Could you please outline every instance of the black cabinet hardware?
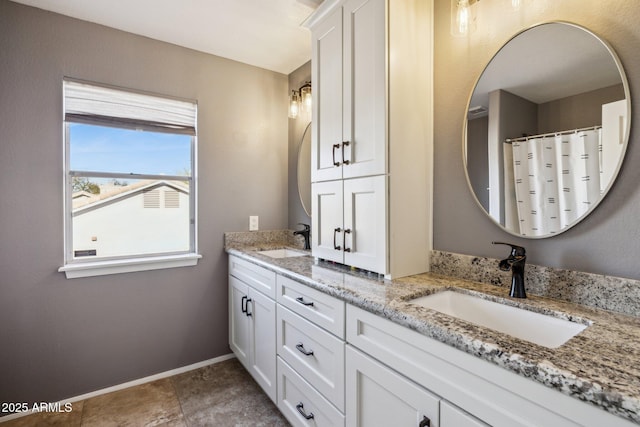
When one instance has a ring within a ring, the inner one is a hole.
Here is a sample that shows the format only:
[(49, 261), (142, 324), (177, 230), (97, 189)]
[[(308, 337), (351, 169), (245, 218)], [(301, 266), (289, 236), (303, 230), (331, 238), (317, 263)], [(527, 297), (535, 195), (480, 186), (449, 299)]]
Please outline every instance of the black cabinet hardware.
[(314, 355), (314, 354), (313, 350), (305, 350), (303, 343), (298, 343), (296, 346), (296, 347), (300, 352), (306, 356), (310, 356)]
[(351, 229), (345, 229), (344, 231), (343, 238), (343, 242), (344, 252), (351, 252), (351, 249), (346, 247), (346, 235), (351, 233)]
[(341, 250), (341, 246), (337, 245), (336, 242), (336, 234), (342, 231), (343, 230), (339, 227), (334, 229), (334, 234), (333, 238), (334, 248), (336, 250)]
[(249, 302), (253, 301), (252, 300), (251, 298), (247, 298), (246, 301), (246, 311), (245, 311), (247, 316), (251, 317), (253, 313), (249, 312)]
[(335, 151), (340, 148), (340, 144), (333, 144), (332, 149), (332, 157), (334, 166), (340, 166), (341, 163), (340, 162), (336, 162), (335, 157)]
[(242, 313), (247, 313), (246, 302), (248, 297), (247, 296), (243, 296), (241, 302), (241, 307)]
[(430, 420), (428, 417), (424, 416), (423, 415), (423, 420), (419, 423), (419, 427), (430, 427)]
[(298, 411), (306, 420), (312, 419), (314, 418), (314, 414), (312, 412), (308, 414), (304, 411), (304, 406), (302, 402), (301, 402), (296, 405), (297, 412)]
[(303, 297), (298, 297), (297, 296), (296, 301), (303, 305), (308, 306), (314, 306), (314, 302), (309, 302), (305, 301)]
[(345, 160), (345, 152), (344, 147), (350, 145), (350, 142), (348, 141), (344, 141), (342, 144), (342, 154), (343, 164), (348, 165), (350, 164), (350, 162), (349, 160)]

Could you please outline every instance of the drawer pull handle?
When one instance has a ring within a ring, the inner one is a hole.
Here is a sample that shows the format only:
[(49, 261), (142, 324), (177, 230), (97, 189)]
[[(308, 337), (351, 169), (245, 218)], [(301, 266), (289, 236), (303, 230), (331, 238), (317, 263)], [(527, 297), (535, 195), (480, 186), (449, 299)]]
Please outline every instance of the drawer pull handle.
[(349, 146), (350, 144), (350, 142), (348, 141), (344, 141), (342, 144), (342, 154), (343, 164), (345, 165), (349, 165), (350, 163), (350, 161), (349, 160), (345, 160), (345, 146)]
[(303, 299), (303, 297), (298, 297), (297, 296), (296, 301), (305, 306), (314, 306), (314, 302), (308, 302)]
[(347, 234), (349, 234), (353, 231), (350, 229), (345, 229), (344, 232), (343, 236), (343, 240), (344, 252), (351, 252), (351, 248), (347, 248), (346, 243), (346, 238)]
[(241, 302), (241, 307), (242, 313), (247, 313), (246, 302), (247, 298), (248, 298), (247, 296), (243, 296)]
[(340, 162), (336, 162), (335, 157), (335, 152), (337, 151), (335, 150), (340, 148), (340, 144), (333, 144), (332, 149), (332, 158), (334, 166), (338, 167), (341, 163)]
[(296, 346), (296, 347), (300, 352), (306, 356), (310, 356), (314, 355), (314, 354), (313, 350), (308, 350), (310, 351), (305, 350), (303, 343), (298, 343)]
[(253, 301), (252, 300), (251, 298), (247, 298), (246, 301), (246, 315), (251, 318), (252, 314), (253, 313), (249, 312), (249, 302)]
[(314, 414), (312, 412), (308, 414), (304, 411), (304, 406), (302, 402), (301, 402), (296, 405), (297, 412), (298, 411), (306, 420), (312, 419), (314, 418)]
[(423, 420), (419, 423), (419, 427), (430, 427), (430, 419), (428, 417), (424, 416), (423, 415)]
[(336, 242), (336, 234), (341, 232), (343, 230), (339, 227), (334, 229), (333, 241), (334, 245), (334, 249), (339, 251), (340, 249), (341, 251), (341, 246), (337, 245)]

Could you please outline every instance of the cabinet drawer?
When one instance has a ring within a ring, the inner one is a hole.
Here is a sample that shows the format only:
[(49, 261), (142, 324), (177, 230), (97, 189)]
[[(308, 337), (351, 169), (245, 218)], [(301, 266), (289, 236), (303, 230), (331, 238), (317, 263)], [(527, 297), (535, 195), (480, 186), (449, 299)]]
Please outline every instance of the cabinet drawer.
[(277, 311), (277, 354), (341, 411), (344, 411), (344, 342), (287, 309), (278, 304)]
[(266, 295), (275, 300), (276, 277), (276, 273), (265, 268), (234, 256), (229, 256), (229, 274), (234, 276)]
[[(278, 377), (278, 397), (277, 406), (293, 426), (345, 426), (345, 421), (344, 416), (328, 401), (285, 362), (279, 356), (277, 361)], [(313, 414), (313, 418), (306, 419), (304, 413), (308, 418)]]
[(344, 340), (345, 303), (335, 298), (286, 277), (277, 275), (277, 302), (286, 307), (308, 320), (323, 328)]
[(441, 401), (440, 406), (440, 416), (441, 426), (472, 427), (490, 427), (490, 426), (446, 401)]

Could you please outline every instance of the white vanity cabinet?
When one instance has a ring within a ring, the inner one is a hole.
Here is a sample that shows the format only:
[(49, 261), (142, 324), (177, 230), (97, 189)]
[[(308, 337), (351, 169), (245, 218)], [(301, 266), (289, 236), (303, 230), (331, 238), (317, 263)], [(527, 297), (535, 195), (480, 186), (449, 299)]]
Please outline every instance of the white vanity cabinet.
[(277, 319), (278, 407), (293, 425), (306, 426), (337, 426), (344, 425), (345, 394), (345, 353), (344, 330), (345, 308), (344, 302), (283, 276), (277, 275)]
[[(573, 427), (590, 425), (615, 426), (632, 426), (630, 422), (495, 365), (463, 352), (364, 310), (347, 305), (346, 338), (349, 343), (347, 353), (347, 416), (352, 418), (350, 400), (354, 399), (360, 407), (375, 406), (376, 401), (382, 401), (383, 392), (350, 396), (349, 385), (363, 368), (358, 365), (354, 368), (349, 361), (352, 346), (378, 361), (377, 370), (387, 372), (377, 374), (383, 379), (385, 374), (391, 379), (394, 374), (404, 378), (407, 383), (403, 386), (407, 391), (414, 390), (415, 384), (440, 398), (440, 427), (475, 427), (487, 425), (498, 427), (538, 426)], [(388, 380), (381, 379), (377, 388), (391, 390), (391, 382), (402, 383), (396, 379)], [(392, 394), (401, 395), (394, 390)], [(351, 390), (359, 390), (351, 386)]]
[(272, 289), (275, 294), (275, 273), (236, 257), (230, 255), (229, 260), (229, 346), (238, 359), (271, 399), (276, 403), (276, 303), (273, 298), (266, 295), (257, 289)]
[(432, 139), (432, 0), (326, 0), (306, 22), (312, 33), (312, 79), (314, 83), (312, 152), (312, 251), (314, 256), (377, 272), (391, 278), (428, 271), (431, 236)]

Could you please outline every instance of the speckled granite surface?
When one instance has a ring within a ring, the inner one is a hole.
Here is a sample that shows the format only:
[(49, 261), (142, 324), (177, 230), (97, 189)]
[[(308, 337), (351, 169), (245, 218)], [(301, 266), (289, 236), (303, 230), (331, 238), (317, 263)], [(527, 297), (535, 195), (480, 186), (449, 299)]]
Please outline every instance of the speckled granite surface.
[[(559, 269), (527, 264), (525, 268), (525, 286), (528, 294), (533, 294), (617, 312), (634, 316), (640, 316), (640, 281), (616, 277)], [(488, 258), (457, 254), (439, 251), (432, 251), (431, 264), (431, 272), (509, 288), (511, 281), (511, 272), (501, 272), (496, 266), (497, 260)]]
[[(315, 263), (311, 256), (275, 259), (263, 255), (256, 251), (287, 246), (283, 241), (255, 245), (227, 243), (229, 253), (249, 260), (307, 285), (430, 337), (583, 401), (590, 403), (640, 425), (640, 318), (619, 314), (558, 300), (532, 295), (524, 301), (506, 298), (505, 289), (497, 286), (430, 273), (388, 281), (372, 274), (360, 273), (326, 262)], [(588, 328), (558, 348), (551, 349), (528, 342), (433, 311), (408, 302), (414, 298), (451, 288), (530, 310), (589, 324)]]

